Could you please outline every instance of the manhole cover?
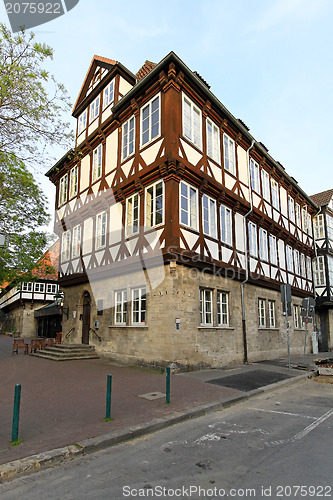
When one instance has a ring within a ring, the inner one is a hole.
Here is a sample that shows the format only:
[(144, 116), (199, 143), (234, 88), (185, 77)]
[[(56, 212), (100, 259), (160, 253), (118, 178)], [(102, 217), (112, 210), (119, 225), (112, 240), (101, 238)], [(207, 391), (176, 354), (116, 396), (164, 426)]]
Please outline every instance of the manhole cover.
[(283, 374), (274, 372), (262, 370), (253, 370), (245, 373), (237, 374), (208, 381), (208, 383), (228, 387), (245, 392), (249, 391), (287, 379), (293, 376), (288, 374)]
[(157, 392), (153, 392), (145, 394), (137, 396), (139, 397), (148, 400), (154, 400), (167, 397), (165, 393)]

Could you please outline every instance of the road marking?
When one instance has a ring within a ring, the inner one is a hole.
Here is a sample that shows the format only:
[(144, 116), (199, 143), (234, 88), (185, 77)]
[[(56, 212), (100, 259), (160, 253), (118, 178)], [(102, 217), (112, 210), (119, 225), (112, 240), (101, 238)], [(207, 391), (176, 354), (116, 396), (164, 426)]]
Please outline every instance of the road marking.
[(330, 410), (317, 419), (316, 420), (316, 421), (311, 424), (302, 431), (299, 433), (295, 435), (293, 439), (300, 439), (302, 438), (318, 426), (332, 415), (333, 415), (333, 410)]
[(286, 412), (274, 410), (269, 410), (256, 408), (252, 407), (253, 408), (249, 408), (249, 409), (258, 411), (263, 412), (273, 413), (285, 415), (290, 416), (300, 417), (305, 418), (316, 420), (316, 417), (304, 415), (293, 413)]

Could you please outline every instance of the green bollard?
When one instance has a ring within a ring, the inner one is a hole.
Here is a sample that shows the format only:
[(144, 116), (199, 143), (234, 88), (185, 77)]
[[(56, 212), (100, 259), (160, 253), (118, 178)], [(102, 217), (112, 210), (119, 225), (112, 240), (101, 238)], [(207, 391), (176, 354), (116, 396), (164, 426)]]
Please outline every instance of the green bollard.
[(19, 416), (20, 410), (21, 385), (22, 384), (16, 384), (15, 389), (14, 399), (13, 418), (12, 433), (11, 442), (13, 443), (17, 441), (18, 439)]
[(166, 370), (166, 403), (169, 404), (170, 402), (170, 367), (167, 367)]
[(112, 380), (112, 375), (110, 374), (108, 374), (107, 379), (107, 385), (106, 404), (106, 420), (111, 420), (111, 398)]

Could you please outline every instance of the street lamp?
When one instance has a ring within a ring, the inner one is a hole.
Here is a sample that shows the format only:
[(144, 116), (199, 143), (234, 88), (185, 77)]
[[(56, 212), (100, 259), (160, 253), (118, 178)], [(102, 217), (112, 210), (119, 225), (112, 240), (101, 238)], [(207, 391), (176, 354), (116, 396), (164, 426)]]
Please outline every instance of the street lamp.
[(67, 319), (69, 318), (69, 307), (65, 308), (63, 307), (64, 295), (62, 292), (58, 291), (54, 296), (55, 301), (58, 306), (59, 306), (62, 313), (66, 315)]

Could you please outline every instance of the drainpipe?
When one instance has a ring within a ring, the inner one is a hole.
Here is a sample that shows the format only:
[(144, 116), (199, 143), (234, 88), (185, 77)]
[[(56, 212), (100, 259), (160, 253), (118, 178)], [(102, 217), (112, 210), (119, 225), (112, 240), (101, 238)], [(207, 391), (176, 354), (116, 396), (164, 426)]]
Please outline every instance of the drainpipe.
[(248, 254), (248, 249), (246, 233), (247, 223), (247, 219), (253, 210), (252, 189), (251, 179), (250, 164), (250, 160), (249, 156), (250, 154), (250, 150), (254, 147), (255, 141), (253, 138), (251, 145), (247, 151), (247, 156), (248, 176), (249, 182), (250, 204), (250, 210), (245, 214), (244, 221), (244, 227), (245, 249), (245, 267), (246, 273), (245, 280), (241, 284), (241, 291), (242, 313), (242, 328), (243, 334), (244, 356), (244, 364), (248, 363), (247, 341), (246, 326), (245, 310), (244, 287), (245, 283), (247, 282), (249, 277)]
[[(311, 221), (313, 240), (314, 246), (314, 250), (316, 262), (316, 265), (318, 265), (318, 260), (317, 247), (315, 235), (315, 229), (313, 221), (318, 216), (322, 210), (322, 207), (319, 207), (318, 211), (312, 219)], [(316, 301), (316, 289), (314, 273), (312, 273), (313, 289), (313, 293), (315, 301)], [(316, 309), (316, 306), (315, 305), (314, 325), (314, 329), (317, 333), (317, 339), (319, 335), (319, 331), (317, 331)], [(325, 239), (327, 243), (326, 232), (326, 217), (325, 218), (324, 220), (325, 224)], [(326, 216), (326, 213), (324, 215)]]

